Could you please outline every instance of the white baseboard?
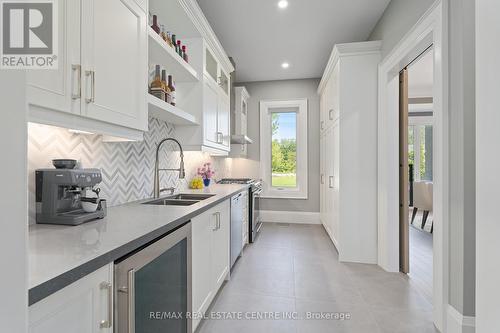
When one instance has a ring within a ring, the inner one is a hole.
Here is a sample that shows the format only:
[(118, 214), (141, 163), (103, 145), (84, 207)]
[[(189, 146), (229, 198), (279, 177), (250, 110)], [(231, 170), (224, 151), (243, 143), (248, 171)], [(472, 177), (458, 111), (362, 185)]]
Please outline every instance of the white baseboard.
[(452, 306), (448, 304), (447, 313), (447, 333), (475, 333), (475, 317), (468, 316), (464, 316)]
[(262, 222), (287, 223), (310, 224), (320, 224), (319, 212), (306, 212), (284, 211), (278, 211), (264, 210), (260, 212)]

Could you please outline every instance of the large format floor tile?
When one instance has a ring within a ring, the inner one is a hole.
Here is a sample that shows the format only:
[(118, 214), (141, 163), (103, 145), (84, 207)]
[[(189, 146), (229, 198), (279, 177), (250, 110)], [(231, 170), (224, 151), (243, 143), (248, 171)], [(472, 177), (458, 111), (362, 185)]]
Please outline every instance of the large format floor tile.
[[(203, 321), (198, 329), (200, 333), (249, 332), (312, 332), (316, 333), (327, 332), (359, 332), (390, 333), (405, 332), (437, 332), (432, 323), (432, 306), (428, 300), (407, 276), (397, 273), (388, 273), (376, 265), (342, 263), (338, 261), (338, 253), (321, 225), (305, 225), (265, 223), (256, 242), (247, 246), (242, 256), (233, 268), (230, 279), (225, 285), (208, 311), (209, 313), (224, 314), (233, 313), (233, 317), (222, 319), (216, 317)], [(266, 319), (256, 319), (259, 315)], [(238, 314), (242, 319), (234, 318)]]

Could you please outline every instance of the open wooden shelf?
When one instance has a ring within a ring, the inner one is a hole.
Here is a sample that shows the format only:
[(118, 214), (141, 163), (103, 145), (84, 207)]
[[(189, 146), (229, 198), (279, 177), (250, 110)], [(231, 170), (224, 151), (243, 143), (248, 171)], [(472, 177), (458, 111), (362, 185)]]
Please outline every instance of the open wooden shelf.
[(161, 65), (165, 67), (167, 71), (167, 73), (173, 76), (174, 81), (179, 82), (195, 82), (199, 81), (198, 75), (191, 65), (185, 61), (176, 53), (174, 49), (167, 44), (151, 27), (148, 27), (149, 43), (149, 63), (152, 65)]
[(167, 122), (178, 125), (198, 125), (196, 118), (192, 115), (188, 113), (177, 107), (165, 102), (162, 100), (148, 93), (148, 108), (150, 116), (154, 116), (154, 117)]

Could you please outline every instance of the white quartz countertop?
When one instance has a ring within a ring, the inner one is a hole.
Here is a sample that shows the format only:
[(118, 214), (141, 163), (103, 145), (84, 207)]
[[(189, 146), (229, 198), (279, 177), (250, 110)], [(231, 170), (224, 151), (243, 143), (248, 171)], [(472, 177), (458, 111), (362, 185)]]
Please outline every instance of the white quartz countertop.
[(29, 279), (30, 305), (97, 269), (129, 253), (172, 229), (231, 196), (248, 188), (248, 185), (231, 184), (227, 185), (212, 184), (209, 188), (201, 190), (188, 190), (181, 193), (194, 193), (213, 194), (215, 195), (190, 206), (156, 205), (146, 205), (141, 203), (152, 200), (149, 199), (109, 208), (105, 218), (75, 226), (43, 225), (39, 224), (30, 226), (29, 233)]

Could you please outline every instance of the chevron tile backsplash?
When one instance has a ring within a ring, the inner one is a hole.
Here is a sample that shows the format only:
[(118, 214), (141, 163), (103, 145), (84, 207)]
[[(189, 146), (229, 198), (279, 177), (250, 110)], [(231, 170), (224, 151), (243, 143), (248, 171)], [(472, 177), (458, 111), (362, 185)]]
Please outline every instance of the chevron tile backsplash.
[[(175, 126), (155, 118), (149, 118), (149, 132), (145, 134), (143, 142), (103, 142), (101, 135), (73, 133), (66, 129), (52, 126), (30, 123), (28, 129), (28, 168), (29, 208), (30, 224), (35, 222), (35, 169), (52, 167), (51, 160), (55, 158), (70, 158), (78, 160), (83, 168), (101, 168), (103, 180), (100, 185), (102, 197), (108, 199), (108, 206), (113, 206), (137, 200), (151, 197), (153, 186), (153, 173), (156, 144), (162, 139), (168, 137), (175, 137)], [(231, 159), (215, 158), (200, 152), (185, 152), (186, 180), (179, 179), (177, 172), (163, 172), (160, 177), (161, 187), (168, 187), (173, 186), (181, 190), (187, 188), (189, 180), (195, 176), (197, 167), (207, 161), (212, 162), (218, 179), (231, 174)], [(179, 155), (177, 146), (167, 141), (161, 153), (160, 168), (177, 168), (179, 164)]]

